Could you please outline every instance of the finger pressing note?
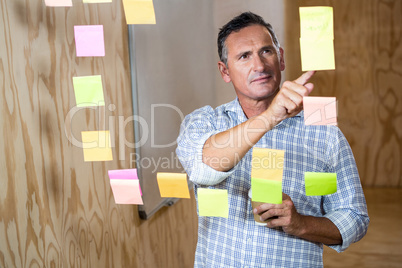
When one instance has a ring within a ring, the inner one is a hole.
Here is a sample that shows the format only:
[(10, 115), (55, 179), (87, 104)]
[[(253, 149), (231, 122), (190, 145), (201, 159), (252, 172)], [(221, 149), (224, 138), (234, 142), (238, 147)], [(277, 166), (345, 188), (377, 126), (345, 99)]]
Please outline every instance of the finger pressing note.
[(300, 77), (293, 81), (296, 83), (300, 85), (305, 85), (312, 76), (314, 75), (315, 71), (310, 71), (303, 73)]

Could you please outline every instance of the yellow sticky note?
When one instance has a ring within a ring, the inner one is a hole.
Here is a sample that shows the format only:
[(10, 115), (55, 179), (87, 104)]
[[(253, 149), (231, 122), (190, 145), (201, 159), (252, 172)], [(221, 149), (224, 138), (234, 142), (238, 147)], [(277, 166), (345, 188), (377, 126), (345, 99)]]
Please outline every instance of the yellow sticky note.
[(284, 164), (284, 150), (269, 149), (265, 148), (260, 148), (254, 147), (252, 155), (252, 163), (251, 178), (267, 179), (271, 180), (282, 181), (283, 172)]
[(333, 28), (333, 8), (326, 6), (317, 6), (313, 7), (299, 7), (300, 21), (300, 37), (305, 38), (314, 38), (312, 39), (321, 38), (325, 38), (334, 39)]
[(182, 173), (163, 173), (159, 172), (161, 173), (157, 173), (157, 180), (161, 197), (185, 198), (190, 198), (190, 195), (188, 187), (187, 179), (187, 175)]
[(219, 189), (198, 188), (197, 192), (198, 202), (198, 206), (199, 216), (211, 216), (228, 218), (229, 209), (228, 206), (228, 194), (227, 190)]
[(77, 107), (98, 106), (105, 106), (103, 91), (102, 81), (100, 75), (95, 75), (93, 76), (89, 76), (73, 77), (73, 84)]
[(112, 2), (112, 0), (83, 0), (83, 3), (107, 3)]
[(92, 161), (109, 161), (113, 160), (112, 153), (110, 135), (109, 131), (81, 131), (83, 145), (84, 159), (85, 162)]
[(335, 69), (335, 61), (334, 50), (333, 39), (312, 39), (300, 38), (301, 59), (302, 63), (302, 71), (317, 70), (328, 70)]
[(156, 22), (153, 1), (151, 0), (123, 0), (123, 3), (126, 20), (127, 24), (156, 24)]

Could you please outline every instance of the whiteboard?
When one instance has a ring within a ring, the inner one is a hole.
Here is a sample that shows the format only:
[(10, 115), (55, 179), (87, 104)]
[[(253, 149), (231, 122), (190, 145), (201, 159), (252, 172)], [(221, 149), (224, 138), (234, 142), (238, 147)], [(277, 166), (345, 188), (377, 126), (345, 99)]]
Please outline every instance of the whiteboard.
[(143, 195), (144, 205), (139, 206), (140, 215), (142, 219), (147, 219), (163, 206), (174, 204), (177, 199), (161, 198), (156, 177), (157, 172), (184, 172), (175, 153), (176, 144), (181, 122), (186, 115), (196, 109), (206, 105), (214, 105), (216, 61), (215, 55), (216, 51), (215, 39), (213, 30), (212, 1), (184, 0), (154, 1), (157, 25), (129, 25), (129, 44), (132, 84), (134, 119), (134, 125), (136, 148), (136, 166)]

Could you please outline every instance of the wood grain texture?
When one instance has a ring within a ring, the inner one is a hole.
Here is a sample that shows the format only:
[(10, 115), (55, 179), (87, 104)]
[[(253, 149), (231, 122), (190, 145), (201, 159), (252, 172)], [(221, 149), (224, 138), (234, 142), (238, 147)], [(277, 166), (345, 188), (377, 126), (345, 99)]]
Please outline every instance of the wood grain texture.
[[(73, 1), (74, 7), (46, 7), (41, 0), (0, 0), (0, 127), (0, 254), (0, 267), (191, 267), (193, 263), (197, 231), (197, 220), (194, 196), (189, 200), (182, 200), (169, 209), (162, 209), (150, 221), (140, 221), (136, 205), (116, 205), (109, 184), (107, 170), (134, 167), (129, 155), (135, 150), (124, 145), (124, 141), (133, 142), (133, 129), (132, 122), (119, 127), (119, 119), (128, 119), (132, 114), (129, 61), (128, 63), (127, 29), (121, 0), (108, 4), (83, 4), (80, 0)], [(106, 56), (101, 58), (76, 58), (73, 25), (91, 25), (104, 24)], [(72, 76), (102, 75), (106, 107), (76, 109), (72, 81)], [(81, 131), (111, 130), (114, 161), (89, 163), (83, 161), (83, 153), (77, 142), (81, 141)]]
[(286, 74), (289, 79), (297, 78), (301, 73), (299, 40), (300, 34), (298, 8), (302, 6), (328, 5), (334, 7), (334, 41), (336, 70), (318, 72), (313, 79), (315, 87), (312, 95), (323, 96), (337, 96), (339, 113), (338, 118), (339, 126), (348, 140), (354, 152), (362, 183), (366, 186), (383, 186), (402, 187), (402, 92), (400, 88), (402, 84), (402, 2), (397, 0), (321, 0), (286, 0), (285, 11), (286, 32), (285, 55), (287, 64)]

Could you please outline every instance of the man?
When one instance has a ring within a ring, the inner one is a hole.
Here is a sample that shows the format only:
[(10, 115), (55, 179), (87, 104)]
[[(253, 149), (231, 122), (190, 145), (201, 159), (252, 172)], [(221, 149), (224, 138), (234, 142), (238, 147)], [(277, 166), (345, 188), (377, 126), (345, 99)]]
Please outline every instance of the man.
[[(313, 90), (313, 84), (307, 82), (315, 72), (306, 72), (294, 81), (286, 81), (280, 88), (281, 74), (285, 67), (284, 53), (271, 26), (260, 17), (248, 11), (233, 19), (221, 29), (218, 38), (219, 62), (218, 67), (224, 81), (232, 83), (237, 96), (236, 100), (213, 109), (209, 105), (197, 110), (186, 117), (182, 124), (178, 143), (177, 154), (191, 181), (195, 182), (195, 195), (200, 186), (228, 190), (229, 202), (229, 218), (199, 217), (198, 241), (194, 267), (319, 267), (323, 265), (322, 259), (323, 243), (340, 252), (345, 250), (350, 244), (359, 240), (365, 235), (369, 221), (365, 200), (352, 152), (345, 138), (336, 126), (304, 126), (302, 99)], [(257, 147), (285, 150), (285, 162), (283, 176), (283, 204), (262, 204), (253, 212), (249, 198), (252, 148)], [(338, 191), (334, 194), (325, 196), (306, 196), (304, 186), (304, 172), (337, 172)], [(253, 213), (260, 214), (261, 219), (267, 222), (266, 226), (257, 226), (253, 219)]]

